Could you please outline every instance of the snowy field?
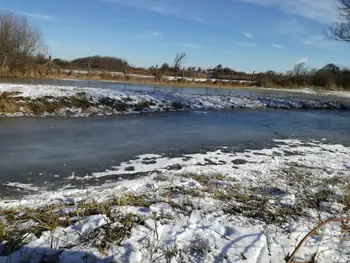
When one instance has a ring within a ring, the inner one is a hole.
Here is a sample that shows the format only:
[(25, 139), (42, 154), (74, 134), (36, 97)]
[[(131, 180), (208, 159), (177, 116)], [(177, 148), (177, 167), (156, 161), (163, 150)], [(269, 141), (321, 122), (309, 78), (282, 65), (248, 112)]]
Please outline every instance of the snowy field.
[(298, 109), (337, 109), (350, 110), (350, 102), (308, 100), (292, 99), (258, 98), (253, 97), (233, 96), (195, 95), (177, 93), (173, 93), (157, 91), (149, 92), (120, 90), (114, 89), (84, 88), (41, 85), (0, 84), (0, 95), (5, 96), (7, 101), (4, 105), (11, 105), (4, 109), (0, 108), (0, 115), (5, 116), (44, 115), (78, 116), (99, 115), (109, 115), (122, 113), (166, 111), (172, 111), (190, 109), (217, 109), (252, 108), (256, 109), (271, 108)]
[[(318, 141), (276, 140), (274, 148), (233, 152), (225, 148), (210, 152), (194, 154), (173, 158), (152, 154), (143, 155), (103, 172), (93, 173), (92, 177), (99, 178), (114, 175), (144, 173), (143, 177), (134, 180), (110, 181), (103, 185), (84, 189), (72, 189), (68, 185), (60, 191), (48, 192), (32, 187), (36, 194), (17, 200), (4, 200), (0, 202), (0, 262), (139, 262), (285, 262), (302, 238), (319, 223), (329, 218), (350, 216), (350, 148)], [(349, 262), (350, 258), (350, 222), (343, 221), (326, 225), (308, 238), (295, 257), (298, 262)], [(18, 188), (29, 186), (18, 184)], [(86, 181), (90, 178), (79, 178)]]

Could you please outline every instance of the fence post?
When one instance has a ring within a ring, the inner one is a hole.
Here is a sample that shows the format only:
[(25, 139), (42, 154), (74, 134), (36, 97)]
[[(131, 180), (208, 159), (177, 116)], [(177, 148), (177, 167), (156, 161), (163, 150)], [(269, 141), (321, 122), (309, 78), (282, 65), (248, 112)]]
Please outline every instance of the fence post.
[(88, 76), (90, 76), (91, 64), (91, 57), (89, 57), (88, 62)]
[(50, 54), (48, 62), (49, 69), (51, 69), (52, 63), (52, 58)]
[(183, 68), (182, 73), (182, 81), (184, 81), (185, 69), (186, 68)]
[(126, 81), (127, 78), (127, 63), (124, 63), (124, 77)]
[(231, 74), (231, 81), (233, 84), (233, 75), (234, 71), (232, 69)]
[(252, 78), (252, 82), (254, 82), (255, 76), (255, 71), (253, 71)]
[(157, 81), (158, 77), (158, 65), (156, 65), (155, 70), (155, 78)]

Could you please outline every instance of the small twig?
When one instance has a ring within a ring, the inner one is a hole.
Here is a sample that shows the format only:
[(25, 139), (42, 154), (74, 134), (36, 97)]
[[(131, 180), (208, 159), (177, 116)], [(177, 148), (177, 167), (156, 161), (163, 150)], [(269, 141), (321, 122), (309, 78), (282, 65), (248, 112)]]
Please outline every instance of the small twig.
[(215, 232), (221, 236), (223, 238), (229, 241), (232, 241), (229, 239), (225, 236), (220, 233), (216, 230), (212, 228), (208, 228), (211, 230)]
[(164, 254), (163, 254), (159, 256), (150, 262), (152, 262), (152, 263), (156, 262), (156, 261), (164, 256)]
[(289, 258), (286, 263), (296, 263), (293, 259), (299, 250), (302, 246), (305, 241), (313, 234), (321, 228), (329, 223), (334, 222), (350, 220), (350, 218), (346, 218), (345, 217), (341, 218), (333, 218), (319, 224), (306, 235), (300, 242), (293, 252)]

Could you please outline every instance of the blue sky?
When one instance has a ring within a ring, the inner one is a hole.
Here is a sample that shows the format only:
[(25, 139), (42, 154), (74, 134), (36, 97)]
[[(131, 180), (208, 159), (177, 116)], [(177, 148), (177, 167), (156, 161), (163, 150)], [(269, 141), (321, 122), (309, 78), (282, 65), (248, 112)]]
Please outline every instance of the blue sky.
[(0, 0), (0, 8), (27, 15), (30, 21), (41, 29), (46, 43), (52, 56), (67, 59), (99, 54), (124, 58), (130, 63), (137, 66), (149, 66), (166, 62), (171, 63), (176, 53), (187, 52), (186, 66), (212, 67), (221, 64), (246, 72), (273, 70), (281, 72), (291, 69), (297, 61), (307, 61), (308, 68), (321, 67), (330, 62), (338, 64), (342, 67), (350, 67), (350, 55), (349, 48), (346, 44), (325, 39), (324, 32), (328, 25), (336, 19), (335, 0), (58, 0)]

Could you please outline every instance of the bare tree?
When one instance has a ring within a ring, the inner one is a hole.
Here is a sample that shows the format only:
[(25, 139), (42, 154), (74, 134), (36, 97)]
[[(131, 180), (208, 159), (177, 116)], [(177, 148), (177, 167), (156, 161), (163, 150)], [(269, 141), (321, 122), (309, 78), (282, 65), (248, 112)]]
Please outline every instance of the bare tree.
[(296, 76), (304, 75), (307, 71), (306, 69), (306, 65), (305, 62), (303, 62), (295, 64), (293, 71), (293, 74)]
[(174, 77), (178, 76), (177, 75), (177, 71), (178, 72), (184, 63), (184, 61), (187, 55), (185, 54), (187, 53), (181, 52), (183, 53), (178, 53), (174, 59), (174, 65), (173, 63), (174, 73)]
[(338, 12), (339, 21), (335, 23), (332, 24), (326, 34), (329, 39), (331, 39), (341, 41), (350, 42), (350, 0), (337, 0), (338, 2), (337, 6)]
[(0, 66), (2, 67), (7, 66), (12, 67), (16, 66), (20, 64), (24, 64), (27, 59), (32, 57), (38, 54), (42, 51), (42, 39), (39, 30), (30, 25), (26, 17), (17, 15), (11, 12), (2, 12), (0, 15)]

